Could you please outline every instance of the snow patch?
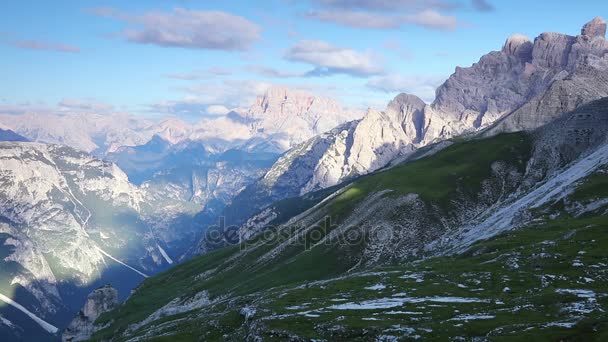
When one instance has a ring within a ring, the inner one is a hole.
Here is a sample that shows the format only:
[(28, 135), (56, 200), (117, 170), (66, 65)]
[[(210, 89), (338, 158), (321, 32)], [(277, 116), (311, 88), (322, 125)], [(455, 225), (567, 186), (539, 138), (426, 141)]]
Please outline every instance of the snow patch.
[(476, 315), (460, 315), (451, 319), (447, 320), (450, 321), (460, 321), (479, 320), (487, 320), (496, 318), (496, 316), (492, 315), (487, 315), (480, 314)]
[(377, 291), (386, 289), (386, 285), (382, 284), (376, 284), (376, 285), (365, 287), (366, 290), (373, 290)]
[(483, 299), (475, 298), (453, 297), (439, 297), (424, 297), (420, 298), (414, 297), (395, 297), (378, 299), (359, 302), (355, 302), (333, 305), (327, 308), (334, 310), (362, 310), (395, 308), (407, 303), (420, 303), (424, 302), (441, 303), (489, 303), (490, 301)]
[(163, 257), (169, 264), (173, 264), (173, 260), (169, 257), (165, 250), (159, 245), (157, 243), (157, 246), (160, 252)]
[(33, 320), (45, 330), (50, 333), (54, 334), (58, 332), (58, 328), (45, 321), (34, 314), (18, 303), (14, 301), (10, 298), (0, 293), (0, 300), (1, 300), (10, 305), (21, 311)]
[(149, 276), (142, 272), (136, 269), (117, 259), (101, 249), (97, 246), (95, 246), (99, 251), (101, 253), (107, 257), (128, 268), (139, 274), (145, 278), (148, 278)]

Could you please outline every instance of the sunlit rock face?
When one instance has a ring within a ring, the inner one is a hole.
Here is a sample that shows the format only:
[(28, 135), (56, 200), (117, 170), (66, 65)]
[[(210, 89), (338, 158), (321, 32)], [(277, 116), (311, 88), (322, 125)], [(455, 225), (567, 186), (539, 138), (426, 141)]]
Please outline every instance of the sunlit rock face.
[(258, 97), (255, 102), (243, 116), (250, 126), (252, 131), (252, 135), (265, 135), (276, 141), (282, 149), (287, 149), (312, 137), (325, 132), (345, 122), (358, 118), (360, 114), (354, 111), (346, 111), (341, 104), (334, 100), (326, 97), (316, 96), (309, 92), (300, 90), (294, 90), (283, 87), (270, 87), (263, 96)]
[(118, 305), (118, 291), (110, 285), (106, 285), (95, 290), (90, 294), (88, 296), (83, 307), (62, 334), (62, 341), (67, 342), (85, 341), (90, 338), (95, 329), (94, 324), (95, 320), (103, 313), (110, 311)]

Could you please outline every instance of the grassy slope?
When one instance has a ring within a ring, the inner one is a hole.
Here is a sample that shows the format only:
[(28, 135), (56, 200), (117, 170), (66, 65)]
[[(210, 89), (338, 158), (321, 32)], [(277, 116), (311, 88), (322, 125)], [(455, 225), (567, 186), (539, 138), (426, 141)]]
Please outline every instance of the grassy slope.
[[(365, 286), (380, 282), (388, 286), (392, 294), (400, 292), (418, 296), (459, 296), (503, 300), (504, 307), (486, 303), (482, 306), (463, 303), (438, 307), (427, 305), (425, 314), (428, 320), (420, 320), (416, 334), (422, 334), (426, 328), (448, 335), (460, 334), (473, 335), (484, 329), (497, 328), (497, 323), (509, 325), (516, 317), (528, 317), (539, 322), (535, 328), (539, 334), (563, 332), (557, 327), (542, 329), (542, 325), (562, 318), (555, 309), (543, 318), (545, 307), (536, 306), (523, 314), (496, 310), (528, 305), (521, 301), (534, 300), (550, 302), (563, 297), (576, 302), (576, 296), (556, 294), (553, 288), (539, 290), (539, 294), (525, 293), (522, 286), (538, 283), (538, 264), (530, 257), (548, 248), (541, 241), (557, 241), (551, 258), (540, 261), (541, 267), (545, 267), (558, 277), (567, 277), (563, 286), (575, 286), (587, 268), (571, 268), (572, 258), (586, 242), (577, 240), (579, 236), (593, 237), (599, 247), (579, 258), (594, 257), (596, 263), (608, 257), (607, 241), (601, 237), (607, 222), (602, 216), (583, 220), (556, 221), (542, 228), (530, 228), (478, 244), (475, 248), (479, 253), (453, 258), (433, 258), (420, 263), (405, 264), (390, 270), (398, 272), (366, 277), (352, 277), (328, 283), (336, 284), (334, 290), (328, 290), (328, 285), (309, 286), (299, 290), (287, 290), (305, 282), (339, 276), (353, 265), (344, 246), (321, 246), (307, 252), (296, 246), (285, 251), (269, 263), (256, 264), (257, 257), (265, 254), (273, 245), (263, 244), (234, 259), (227, 258), (238, 254), (238, 247), (231, 247), (200, 257), (145, 281), (132, 298), (118, 310), (102, 316), (97, 322), (112, 324), (96, 334), (94, 340), (115, 337), (129, 325), (143, 319), (178, 295), (190, 295), (202, 290), (208, 290), (213, 298), (229, 295), (230, 300), (220, 300), (211, 308), (167, 318), (171, 340), (204, 338), (220, 340), (225, 333), (232, 333), (236, 341), (251, 329), (238, 313), (239, 308), (253, 303), (258, 309), (254, 325), (269, 339), (285, 333), (306, 337), (331, 335), (325, 327), (336, 325), (345, 326), (345, 331), (334, 333), (346, 338), (360, 336), (365, 331), (379, 333), (389, 325), (417, 325), (405, 315), (353, 310), (339, 311), (325, 309), (341, 296), (359, 301), (379, 295), (388, 296), (388, 292), (365, 290)], [(510, 134), (487, 140), (460, 143), (430, 157), (361, 179), (351, 186), (359, 192), (347, 192), (336, 203), (356, 202), (365, 194), (384, 187), (395, 190), (399, 193), (418, 192), (427, 200), (445, 203), (455, 189), (454, 183), (466, 184), (469, 189), (479, 189), (479, 182), (490, 174), (490, 165), (496, 155), (505, 155), (522, 168), (527, 156), (529, 143), (524, 135)], [(473, 320), (446, 325), (444, 321), (456, 315), (455, 309), (464, 314), (487, 312), (497, 317), (492, 320)], [(315, 303), (302, 311), (323, 310), (319, 317), (307, 317), (286, 309), (291, 305), (300, 305), (306, 301)], [(586, 275), (595, 281), (585, 285), (602, 287), (605, 274)], [(505, 255), (517, 254), (519, 269), (510, 269)], [(422, 273), (421, 283), (400, 278), (404, 273)], [(582, 233), (567, 239), (559, 239), (575, 227)], [(481, 281), (474, 294), (470, 283), (476, 279)], [(513, 288), (513, 293), (502, 293), (504, 285)], [(194, 278), (207, 270), (210, 275), (202, 279)], [(354, 204), (343, 204), (337, 210), (344, 211)], [(457, 287), (458, 280), (468, 288)], [(604, 305), (604, 300), (598, 297), (598, 303)], [(498, 261), (483, 263), (498, 257)], [(366, 320), (380, 317), (380, 321)]]
[[(258, 309), (264, 337), (271, 339), (295, 334), (303, 338), (366, 339), (368, 335), (417, 336), (447, 341), (448, 337), (486, 336), (493, 340), (571, 339), (594, 339), (600, 341), (608, 338), (608, 317), (603, 310), (608, 309), (607, 267), (608, 263), (608, 218), (602, 215), (589, 218), (551, 222), (541, 227), (532, 227), (503, 235), (492, 240), (479, 243), (466, 255), (433, 258), (417, 263), (379, 270), (379, 274), (356, 276), (277, 293), (268, 292)], [(352, 310), (331, 307), (338, 304), (385, 300), (405, 296), (420, 299), (420, 302), (406, 303), (393, 307)], [(432, 302), (441, 297), (477, 298), (483, 302), (466, 303)], [(585, 298), (562, 290), (592, 290), (595, 298)], [(365, 289), (378, 284), (386, 287), (380, 290)]]
[[(452, 257), (438, 257), (388, 268), (377, 269), (375, 273), (356, 274), (345, 278), (316, 283), (303, 283), (299, 286), (281, 287), (259, 292), (255, 296), (241, 297), (229, 305), (223, 302), (199, 312), (195, 311), (165, 319), (176, 322), (164, 331), (173, 335), (160, 340), (223, 340), (225, 334), (231, 333), (226, 339), (238, 341), (254, 329), (266, 340), (283, 340), (288, 337), (323, 338), (334, 340), (370, 340), (372, 336), (420, 336), (443, 341), (452, 336), (486, 336), (493, 340), (500, 341), (540, 339), (545, 340), (605, 340), (608, 336), (608, 317), (604, 311), (608, 309), (608, 217), (600, 215), (577, 219), (553, 221), (543, 225), (515, 231), (475, 245), (468, 254)], [(403, 296), (428, 299), (415, 303), (406, 303), (395, 307), (360, 310), (347, 310), (331, 307), (338, 304), (375, 301)], [(256, 307), (255, 325), (246, 324), (238, 309), (248, 304)], [(484, 302), (462, 303), (431, 302), (428, 298), (454, 297), (480, 299)], [(560, 291), (560, 289), (594, 291), (594, 300)], [(381, 283), (386, 288), (379, 290), (365, 289)], [(463, 318), (467, 315), (484, 315), (487, 319)], [(174, 320), (188, 318), (180, 322)]]
[(500, 156), (501, 160), (523, 171), (530, 154), (530, 139), (527, 135), (520, 133), (500, 135), (490, 139), (465, 141), (453, 145), (432, 156), (398, 166), (388, 170), (363, 177), (333, 202), (332, 217), (339, 219), (349, 213), (359, 201), (363, 199), (372, 192), (387, 189), (393, 190), (391, 196), (396, 196), (409, 193), (415, 193), (420, 195), (422, 199), (437, 204), (446, 210), (449, 205), (449, 201), (456, 190), (463, 190), (469, 195), (474, 196), (479, 192), (482, 180), (487, 179), (491, 174), (490, 165)]

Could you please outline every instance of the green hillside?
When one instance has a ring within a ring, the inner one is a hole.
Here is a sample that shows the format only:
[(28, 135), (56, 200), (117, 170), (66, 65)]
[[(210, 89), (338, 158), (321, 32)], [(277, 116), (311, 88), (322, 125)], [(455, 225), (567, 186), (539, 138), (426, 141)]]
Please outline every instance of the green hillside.
[[(324, 217), (329, 212), (336, 223), (324, 228), (317, 220), (317, 227), (279, 227), (240, 245), (231, 246), (194, 259), (145, 281), (122, 307), (99, 317), (97, 324), (104, 327), (93, 336), (94, 340), (127, 340), (134, 337), (161, 336), (153, 338), (158, 341), (221, 340), (241, 341), (258, 335), (265, 340), (376, 340), (389, 341), (422, 337), (444, 340), (449, 336), (486, 337), (492, 340), (567, 339), (576, 340), (605, 337), (608, 332), (606, 287), (608, 260), (608, 220), (604, 214), (606, 204), (578, 217), (571, 216), (566, 207), (573, 201), (589, 201), (603, 196), (607, 175), (599, 171), (577, 184), (577, 189), (560, 202), (539, 210), (536, 223), (476, 244), (463, 255), (385, 258), (371, 266), (362, 259), (369, 248), (393, 248), (390, 244), (379, 247), (366, 239), (346, 243), (332, 235), (333, 228), (344, 234), (357, 230), (365, 236), (366, 231), (359, 227), (344, 228), (340, 225), (368, 197), (381, 192), (390, 200), (413, 192), (438, 216), (449, 218), (457, 216), (460, 201), (489, 201), (480, 196), (502, 174), (495, 171), (497, 162), (513, 176), (506, 191), (519, 185), (531, 152), (531, 140), (526, 134), (499, 135), (490, 139), (459, 142), (432, 156), (364, 177), (347, 186), (345, 192), (312, 211)], [(143, 324), (137, 324), (172, 301), (175, 310), (168, 310)], [(196, 294), (204, 291), (209, 302), (189, 310)], [(397, 205), (392, 210), (396, 219), (411, 207)]]

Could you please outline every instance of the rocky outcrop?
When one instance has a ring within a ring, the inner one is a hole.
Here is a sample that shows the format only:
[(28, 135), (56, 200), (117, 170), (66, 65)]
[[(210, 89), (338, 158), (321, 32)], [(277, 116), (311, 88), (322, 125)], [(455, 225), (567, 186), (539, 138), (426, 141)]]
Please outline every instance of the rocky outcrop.
[(555, 119), (562, 113), (574, 110), (582, 104), (608, 96), (608, 43), (605, 39), (606, 25), (605, 21), (599, 17), (594, 19), (583, 27), (579, 36), (573, 36), (557, 33), (544, 33), (535, 39), (532, 49), (532, 58), (523, 65), (521, 81), (524, 86), (521, 91), (524, 96), (525, 101), (514, 108), (495, 124), (485, 135), (489, 135), (504, 132), (534, 129)]
[(71, 342), (88, 340), (95, 331), (94, 322), (100, 315), (113, 309), (118, 305), (118, 292), (110, 285), (106, 285), (95, 290), (88, 296), (84, 306), (79, 312), (62, 334), (62, 342)]
[(591, 21), (583, 26), (581, 31), (581, 35), (585, 36), (594, 37), (598, 36), (601, 37), (605, 37), (607, 25), (605, 20), (600, 17), (596, 17)]
[(65, 303), (68, 296), (72, 300), (83, 299), (93, 282), (121, 275), (121, 287), (126, 288), (136, 285), (148, 275), (152, 274), (172, 263), (171, 257), (179, 257), (181, 251), (190, 247), (199, 229), (190, 224), (187, 203), (169, 198), (152, 196), (149, 189), (132, 185), (125, 173), (113, 163), (103, 161), (68, 147), (27, 142), (0, 142), (0, 244), (4, 254), (0, 261), (0, 269), (4, 270), (1, 286), (11, 293), (21, 293), (13, 299), (20, 305), (52, 323), (72, 315)]

